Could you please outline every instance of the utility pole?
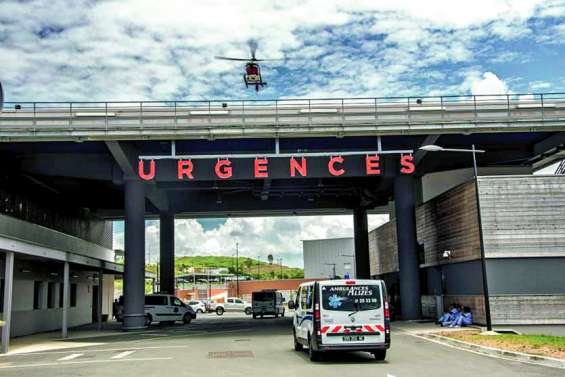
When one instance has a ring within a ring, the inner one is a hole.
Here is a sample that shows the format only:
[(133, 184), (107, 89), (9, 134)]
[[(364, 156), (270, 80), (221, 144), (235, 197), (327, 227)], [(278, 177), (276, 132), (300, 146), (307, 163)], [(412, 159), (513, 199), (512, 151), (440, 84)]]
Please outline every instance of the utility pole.
[(283, 271), (282, 264), (283, 258), (281, 257), (279, 258), (280, 272), (280, 278), (282, 281), (283, 277)]
[(260, 256), (258, 256), (257, 259), (257, 269), (258, 279), (260, 279)]
[(236, 241), (236, 297), (240, 298), (239, 297), (239, 274), (238, 253), (238, 244)]

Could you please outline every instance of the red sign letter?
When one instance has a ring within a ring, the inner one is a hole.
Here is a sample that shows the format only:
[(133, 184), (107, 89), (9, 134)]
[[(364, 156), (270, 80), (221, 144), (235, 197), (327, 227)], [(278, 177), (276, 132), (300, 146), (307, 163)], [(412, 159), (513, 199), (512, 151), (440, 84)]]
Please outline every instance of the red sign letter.
[(379, 175), (381, 174), (380, 163), (380, 159), (379, 155), (369, 156), (368, 154), (366, 157), (366, 174), (369, 175)]
[[(232, 173), (231, 161), (227, 160), (218, 160), (215, 166), (215, 172), (218, 177), (222, 179), (226, 179), (232, 177), (233, 171)], [(226, 167), (223, 170), (222, 167)]]
[(144, 180), (151, 180), (154, 178), (155, 174), (155, 161), (153, 160), (150, 161), (150, 166), (149, 173), (146, 174), (144, 171), (144, 162), (141, 158), (138, 163), (138, 176)]
[(185, 175), (190, 179), (194, 179), (193, 175), (192, 174), (193, 168), (193, 164), (191, 160), (178, 160), (177, 163), (178, 167), (177, 171), (179, 180), (182, 180), (184, 175)]
[(412, 174), (415, 170), (415, 166), (413, 160), (413, 156), (411, 155), (402, 155), (401, 158), (400, 163), (402, 167), (401, 166), (400, 172), (404, 174)]
[(254, 162), (254, 174), (255, 178), (266, 178), (268, 177), (268, 173), (267, 168), (268, 160), (265, 158), (256, 158)]
[(344, 162), (344, 161), (343, 157), (339, 156), (336, 157), (331, 157), (329, 162), (328, 165), (328, 169), (330, 173), (334, 176), (340, 176), (345, 173), (345, 169), (336, 169), (334, 164), (338, 163), (340, 164)]
[(298, 162), (293, 156), (290, 160), (290, 176), (295, 178), (297, 170), (302, 177), (306, 177), (307, 175), (307, 168), (306, 159), (303, 157), (301, 157), (301, 161), (299, 164)]

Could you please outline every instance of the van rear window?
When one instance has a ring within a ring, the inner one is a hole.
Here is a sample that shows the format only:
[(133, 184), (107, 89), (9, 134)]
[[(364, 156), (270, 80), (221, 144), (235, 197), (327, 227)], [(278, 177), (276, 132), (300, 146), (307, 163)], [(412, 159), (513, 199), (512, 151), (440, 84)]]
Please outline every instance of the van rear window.
[(253, 292), (252, 295), (252, 300), (257, 302), (270, 301), (274, 300), (274, 292)]
[(324, 310), (339, 311), (348, 311), (352, 312), (357, 311), (373, 310), (381, 308), (381, 299), (380, 290), (378, 285), (356, 285), (352, 286), (340, 285), (338, 286), (322, 286), (322, 306)]

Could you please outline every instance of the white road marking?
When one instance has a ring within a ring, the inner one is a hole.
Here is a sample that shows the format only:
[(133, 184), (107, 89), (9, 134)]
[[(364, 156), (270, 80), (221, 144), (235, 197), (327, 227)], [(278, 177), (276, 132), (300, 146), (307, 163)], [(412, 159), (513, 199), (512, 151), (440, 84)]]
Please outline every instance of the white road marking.
[(56, 361), (69, 361), (75, 359), (84, 355), (83, 353), (74, 353), (61, 358)]
[(0, 369), (30, 368), (37, 367), (56, 366), (60, 366), (82, 364), (104, 363), (113, 362), (126, 362), (145, 361), (168, 360), (172, 360), (172, 357), (157, 357), (155, 358), (147, 358), (127, 359), (105, 360), (86, 360), (82, 361), (58, 362), (49, 363), (27, 364), (2, 366), (0, 366)]
[(125, 351), (111, 357), (113, 359), (121, 359), (130, 355), (136, 352), (136, 351), (131, 350), (129, 351)]
[[(101, 352), (109, 352), (122, 351), (126, 348), (130, 350), (137, 350), (160, 349), (168, 349), (185, 348), (189, 348), (189, 346), (183, 345), (174, 345), (170, 346), (160, 346), (138, 347), (128, 347), (104, 349), (91, 349), (79, 350), (84, 353)], [(52, 351), (34, 352), (20, 353), (8, 354), (4, 354), (0, 355), (0, 358), (16, 357), (29, 356), (41, 355), (56, 354), (66, 354), (76, 352), (76, 350), (72, 351)]]

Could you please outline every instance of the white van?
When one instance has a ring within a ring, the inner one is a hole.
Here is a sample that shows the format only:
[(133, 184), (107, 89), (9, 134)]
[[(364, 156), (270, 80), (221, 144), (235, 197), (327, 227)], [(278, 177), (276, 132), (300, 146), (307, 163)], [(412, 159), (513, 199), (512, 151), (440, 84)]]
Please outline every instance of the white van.
[(300, 352), (304, 346), (308, 347), (310, 360), (314, 361), (320, 359), (320, 352), (331, 351), (366, 351), (372, 353), (377, 360), (384, 360), (386, 356), (386, 351), (390, 346), (389, 311), (385, 283), (380, 280), (328, 280), (300, 284), (295, 301), (289, 301), (288, 307), (295, 310), (293, 323), (294, 349)]
[(189, 324), (192, 320), (196, 318), (196, 313), (190, 306), (185, 304), (178, 298), (173, 295), (167, 294), (154, 294), (145, 296), (145, 303), (144, 307), (146, 319), (146, 326), (150, 326), (152, 322), (173, 323), (177, 321), (181, 321), (185, 324)]

